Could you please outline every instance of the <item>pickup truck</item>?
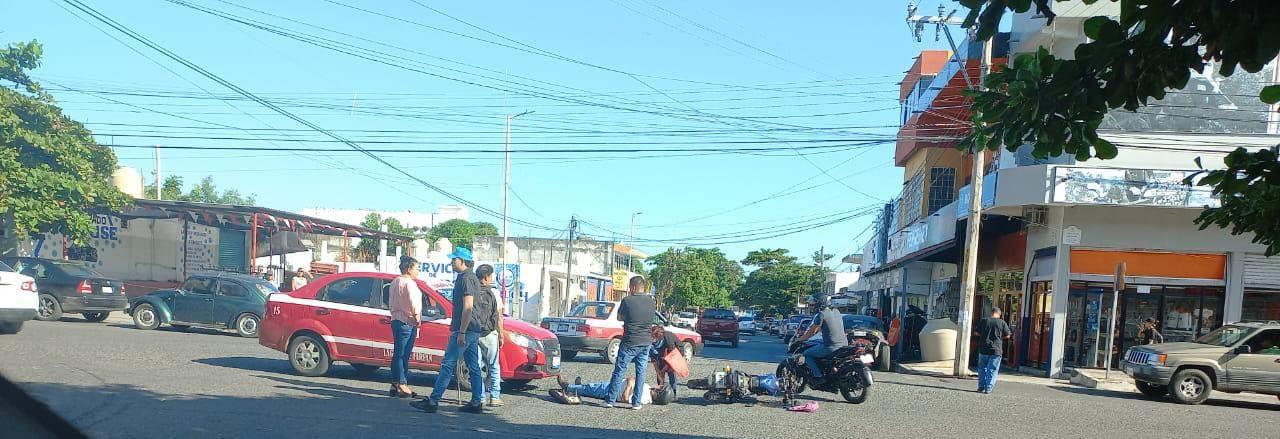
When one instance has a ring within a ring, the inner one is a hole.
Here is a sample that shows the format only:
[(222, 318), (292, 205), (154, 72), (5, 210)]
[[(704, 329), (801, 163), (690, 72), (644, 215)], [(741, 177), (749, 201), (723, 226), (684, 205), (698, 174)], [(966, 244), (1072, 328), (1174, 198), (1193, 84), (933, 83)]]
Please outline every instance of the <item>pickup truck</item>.
[(1199, 404), (1207, 400), (1213, 390), (1231, 393), (1250, 392), (1280, 396), (1280, 321), (1228, 324), (1191, 342), (1166, 343), (1136, 346), (1127, 350), (1120, 364), (1121, 369), (1134, 380), (1138, 391), (1148, 397), (1170, 396), (1174, 401), (1184, 404)]
[(707, 309), (699, 319), (697, 325), (697, 331), (706, 342), (714, 341), (729, 342), (732, 347), (738, 347), (739, 341), (739, 326), (737, 318), (733, 311), (728, 309)]

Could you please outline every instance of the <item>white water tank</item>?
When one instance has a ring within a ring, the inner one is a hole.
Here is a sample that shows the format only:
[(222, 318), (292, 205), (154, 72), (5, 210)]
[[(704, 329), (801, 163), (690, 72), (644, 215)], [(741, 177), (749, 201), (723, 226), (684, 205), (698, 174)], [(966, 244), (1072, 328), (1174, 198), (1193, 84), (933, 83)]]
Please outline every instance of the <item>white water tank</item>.
[(141, 174), (136, 168), (130, 167), (118, 167), (113, 173), (111, 179), (113, 186), (122, 192), (134, 198), (143, 198), (144, 182)]
[(923, 362), (954, 360), (958, 326), (948, 318), (929, 320), (920, 333), (921, 354)]

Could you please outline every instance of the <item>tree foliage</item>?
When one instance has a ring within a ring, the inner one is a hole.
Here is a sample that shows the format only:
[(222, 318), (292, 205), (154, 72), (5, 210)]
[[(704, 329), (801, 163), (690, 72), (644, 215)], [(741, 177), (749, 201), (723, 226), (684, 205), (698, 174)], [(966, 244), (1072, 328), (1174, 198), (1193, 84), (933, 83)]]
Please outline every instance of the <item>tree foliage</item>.
[[(788, 249), (762, 249), (750, 252), (741, 262), (745, 265), (756, 267), (755, 271), (751, 272), (736, 297), (738, 304), (745, 307), (756, 307), (770, 314), (779, 313), (786, 314), (791, 312), (797, 304), (819, 289), (820, 285), (820, 276), (818, 266), (798, 263), (796, 258), (788, 255)], [(814, 258), (815, 262), (821, 259), (815, 251)]]
[(432, 242), (442, 237), (447, 238), (456, 247), (462, 247), (473, 249), (475, 236), (498, 236), (498, 230), (495, 225), (485, 222), (471, 222), (460, 219), (452, 219), (436, 225), (427, 231), (426, 238)]
[[(1079, 160), (1114, 158), (1117, 148), (1096, 133), (1108, 111), (1122, 108), (1132, 112), (1187, 85), (1191, 71), (1202, 72), (1212, 62), (1220, 75), (1230, 76), (1239, 69), (1258, 73), (1280, 53), (1280, 2), (1269, 0), (1120, 0), (1120, 18), (1094, 17), (1083, 22), (1083, 30), (1090, 41), (1076, 47), (1073, 60), (1059, 59), (1044, 50), (1018, 56), (1009, 67), (986, 76), (986, 91), (974, 93), (973, 130), (960, 147), (996, 149), (1003, 145), (1011, 151), (1030, 144), (1037, 158), (1071, 154)], [(1187, 183), (1208, 186), (1222, 199), (1221, 207), (1207, 209), (1195, 220), (1203, 228), (1213, 225), (1230, 228), (1233, 234), (1255, 232), (1255, 242), (1267, 246), (1267, 254), (1280, 253), (1280, 166), (1274, 153), (1240, 149), (1229, 155), (1226, 170), (1210, 171), (1187, 178)], [(1038, 12), (1052, 20), (1049, 0), (960, 0), (970, 9), (965, 26), (976, 26), (979, 40), (993, 37), (1006, 11), (1024, 12), (1035, 6)], [(1280, 100), (1280, 84), (1262, 88), (1258, 97), (1269, 104)]]
[(665, 251), (652, 257), (648, 261), (653, 267), (650, 271), (650, 279), (656, 290), (658, 299), (663, 307), (678, 310), (690, 307), (725, 307), (731, 304), (734, 293), (740, 288), (743, 278), (743, 270), (738, 264), (730, 260), (717, 248), (670, 248)]
[[(219, 190), (214, 182), (212, 176), (207, 176), (185, 193), (183, 191), (183, 179), (179, 176), (167, 176), (161, 188), (161, 195), (164, 200), (171, 200), (234, 205), (255, 205), (256, 196), (252, 194), (243, 195), (236, 189)], [(155, 184), (150, 184), (144, 190), (144, 197), (155, 195)]]
[(28, 71), (39, 67), (43, 48), (37, 41), (11, 44), (0, 52), (0, 86), (0, 101), (0, 223), (13, 229), (17, 236), (29, 236), (49, 232), (58, 232), (78, 242), (89, 237), (92, 227), (92, 214), (118, 210), (128, 203), (128, 197), (113, 187), (110, 180), (118, 161), (110, 149), (97, 144), (82, 124), (67, 117), (48, 93), (28, 75)]
[[(403, 226), (399, 220), (393, 217), (388, 217), (384, 219), (381, 215), (375, 212), (370, 212), (364, 219), (360, 225), (367, 228), (380, 230), (384, 224), (388, 233), (398, 234), (410, 236), (414, 236), (414, 231), (410, 228)], [(376, 257), (380, 244), (378, 239), (361, 239), (354, 252), (360, 260), (372, 261), (376, 261)], [(386, 256), (394, 255), (394, 247), (395, 243), (389, 243)]]

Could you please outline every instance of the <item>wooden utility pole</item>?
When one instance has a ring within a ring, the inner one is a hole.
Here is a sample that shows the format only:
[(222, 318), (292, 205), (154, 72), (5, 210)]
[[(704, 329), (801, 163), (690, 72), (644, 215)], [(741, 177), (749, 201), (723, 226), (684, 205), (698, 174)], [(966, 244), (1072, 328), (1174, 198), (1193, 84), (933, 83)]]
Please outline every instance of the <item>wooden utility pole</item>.
[[(968, 211), (968, 219), (965, 246), (961, 290), (961, 297), (958, 313), (958, 329), (955, 360), (953, 366), (953, 374), (958, 377), (967, 376), (971, 334), (973, 330), (973, 317), (970, 313), (975, 295), (981, 221), (983, 182), (986, 155), (984, 145), (975, 145), (971, 153), (973, 159), (972, 170), (972, 181), (970, 187), (971, 196)], [(992, 56), (992, 40), (982, 41), (982, 54), (980, 72), (980, 84), (989, 73)]]

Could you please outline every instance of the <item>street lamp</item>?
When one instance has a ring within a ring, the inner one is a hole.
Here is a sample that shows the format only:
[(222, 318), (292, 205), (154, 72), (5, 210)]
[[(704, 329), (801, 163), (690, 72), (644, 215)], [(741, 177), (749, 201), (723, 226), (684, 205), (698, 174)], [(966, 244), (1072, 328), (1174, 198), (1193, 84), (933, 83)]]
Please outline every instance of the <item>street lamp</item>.
[(628, 262), (627, 271), (630, 272), (632, 271), (632, 266), (633, 262), (632, 260), (634, 252), (634, 243), (635, 239), (634, 234), (635, 225), (637, 216), (643, 213), (638, 211), (632, 213), (630, 228), (630, 241), (628, 247)]
[[(503, 201), (503, 238), (500, 250), (500, 266), (498, 272), (503, 274), (499, 280), (504, 297), (507, 296), (507, 285), (511, 280), (505, 279), (506, 267), (506, 251), (508, 244), (509, 237), (508, 230), (508, 205), (510, 178), (510, 129), (512, 119), (532, 113), (532, 111), (525, 111), (518, 114), (506, 116), (505, 131), (504, 172)], [(507, 297), (507, 307), (511, 307), (511, 302), (510, 297)]]

